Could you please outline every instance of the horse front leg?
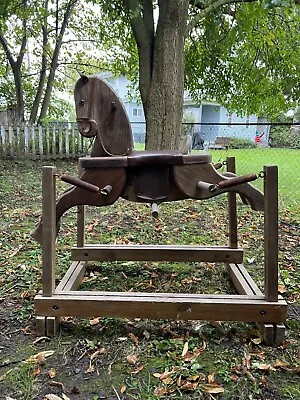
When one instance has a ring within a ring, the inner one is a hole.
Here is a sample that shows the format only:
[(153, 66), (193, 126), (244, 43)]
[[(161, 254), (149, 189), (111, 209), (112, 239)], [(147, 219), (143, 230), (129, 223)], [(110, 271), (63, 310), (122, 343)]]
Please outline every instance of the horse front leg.
[[(99, 168), (95, 169), (88, 169), (84, 170), (80, 178), (81, 181), (89, 183), (92, 185), (99, 187), (99, 193), (91, 192), (81, 187), (74, 186), (64, 192), (58, 198), (56, 202), (56, 232), (58, 235), (61, 218), (67, 210), (74, 206), (85, 205), (104, 206), (113, 204), (116, 201), (123, 191), (126, 183), (126, 172), (124, 168), (114, 168), (110, 169), (106, 168)], [(30, 235), (38, 242), (42, 245), (43, 239), (43, 223), (41, 219)], [(101, 189), (108, 186), (112, 189), (107, 193)]]

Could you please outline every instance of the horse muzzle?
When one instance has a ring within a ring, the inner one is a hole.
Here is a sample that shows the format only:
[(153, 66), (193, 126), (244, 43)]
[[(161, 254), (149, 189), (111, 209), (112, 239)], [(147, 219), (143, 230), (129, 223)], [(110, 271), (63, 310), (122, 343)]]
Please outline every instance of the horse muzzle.
[(88, 137), (89, 138), (93, 137), (97, 135), (97, 126), (96, 121), (92, 120), (88, 119), (90, 118), (80, 117), (82, 118), (77, 118), (77, 122), (79, 131), (84, 137)]

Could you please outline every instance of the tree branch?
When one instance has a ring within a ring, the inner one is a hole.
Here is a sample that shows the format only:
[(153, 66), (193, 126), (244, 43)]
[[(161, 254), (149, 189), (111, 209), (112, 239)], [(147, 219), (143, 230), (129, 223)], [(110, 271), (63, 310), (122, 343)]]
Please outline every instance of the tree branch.
[(10, 64), (11, 65), (15, 63), (15, 61), (11, 52), (9, 48), (6, 40), (4, 36), (2, 31), (0, 31), (0, 42), (3, 48), (7, 58)]
[[(199, 21), (209, 13), (215, 10), (220, 7), (225, 6), (223, 5), (242, 3), (249, 3), (257, 1), (258, 0), (216, 0), (208, 5), (206, 8), (202, 9), (200, 13), (195, 16), (189, 23), (187, 27), (187, 32), (188, 32), (196, 26)], [(300, 1), (300, 0), (296, 0), (299, 1)]]

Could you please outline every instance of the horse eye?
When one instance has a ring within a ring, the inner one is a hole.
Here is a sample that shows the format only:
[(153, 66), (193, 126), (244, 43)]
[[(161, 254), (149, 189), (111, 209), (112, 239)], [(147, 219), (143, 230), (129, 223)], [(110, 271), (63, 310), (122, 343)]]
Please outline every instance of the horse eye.
[(81, 106), (84, 106), (85, 103), (83, 99), (82, 98), (79, 102), (80, 107)]

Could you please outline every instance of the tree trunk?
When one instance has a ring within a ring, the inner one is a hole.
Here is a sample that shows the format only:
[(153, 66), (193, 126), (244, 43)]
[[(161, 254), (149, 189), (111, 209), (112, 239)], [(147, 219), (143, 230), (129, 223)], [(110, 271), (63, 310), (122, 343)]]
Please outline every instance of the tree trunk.
[(44, 9), (44, 21), (42, 27), (43, 47), (41, 67), (39, 81), (34, 101), (31, 109), (30, 118), (30, 122), (32, 123), (36, 122), (38, 111), (41, 101), (43, 93), (45, 83), (47, 66), (47, 61), (46, 50), (48, 42), (47, 18), (48, 10), (48, 0), (45, 0), (43, 7)]
[(63, 37), (69, 20), (75, 6), (78, 0), (70, 0), (67, 6), (62, 23), (59, 34), (57, 38), (56, 45), (53, 54), (46, 88), (41, 110), (39, 118), (39, 122), (46, 116), (50, 103), (51, 95), (56, 72), (58, 65), (58, 60), (60, 52), (61, 47), (63, 42)]
[(159, 3), (160, 13), (154, 43), (151, 83), (148, 91), (147, 98), (143, 100), (146, 122), (146, 149), (179, 149), (179, 145), (181, 140), (181, 134), (183, 107), (184, 85), (184, 42), (188, 12), (189, 0), (161, 0)]
[(22, 83), (21, 68), (27, 41), (26, 34), (26, 24), (27, 23), (23, 22), (24, 30), (24, 34), (18, 56), (16, 60), (14, 60), (12, 53), (9, 48), (6, 40), (1, 30), (0, 32), (0, 42), (3, 48), (13, 73), (15, 89), (16, 103), (16, 117), (19, 123), (24, 121), (24, 92)]

